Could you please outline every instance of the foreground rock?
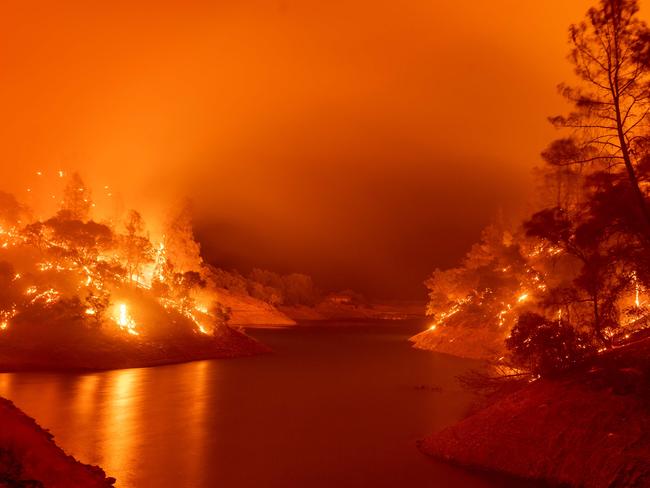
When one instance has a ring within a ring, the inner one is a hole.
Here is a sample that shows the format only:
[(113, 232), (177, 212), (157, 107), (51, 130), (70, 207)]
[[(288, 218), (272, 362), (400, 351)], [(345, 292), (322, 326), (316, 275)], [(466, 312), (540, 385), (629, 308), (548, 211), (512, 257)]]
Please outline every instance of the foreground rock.
[(464, 466), (499, 471), (526, 478), (546, 480), (553, 483), (585, 487), (650, 487), (650, 342), (646, 341), (603, 356), (582, 370), (573, 372), (558, 380), (539, 380), (501, 398), (457, 424), (425, 439), (420, 446), (423, 452)]
[(0, 397), (0, 487), (23, 488), (105, 488), (112, 487), (115, 480), (107, 477), (103, 470), (96, 466), (85, 465), (67, 454), (54, 443), (52, 435), (38, 425), (34, 420), (23, 413), (8, 400)]
[(6, 334), (0, 342), (0, 371), (69, 369), (80, 370), (96, 370), (151, 366), (207, 359), (243, 357), (270, 352), (268, 347), (241, 332), (230, 327), (223, 326), (218, 329), (214, 336), (205, 336), (195, 333), (185, 336), (175, 336), (168, 340), (154, 340), (123, 334), (119, 337), (93, 331), (86, 332), (78, 330), (76, 335), (67, 335), (57, 334), (49, 340), (36, 335), (13, 337)]

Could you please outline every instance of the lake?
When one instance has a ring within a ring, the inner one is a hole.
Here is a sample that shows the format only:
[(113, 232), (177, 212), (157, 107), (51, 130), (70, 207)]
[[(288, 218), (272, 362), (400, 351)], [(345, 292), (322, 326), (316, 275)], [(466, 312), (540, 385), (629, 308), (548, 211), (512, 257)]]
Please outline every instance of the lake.
[(116, 487), (154, 488), (247, 487), (481, 487), (528, 486), (519, 482), (462, 470), (423, 456), (416, 448), (415, 441), (460, 419), (471, 405), (472, 395), (461, 388), (455, 377), (478, 365), (474, 362), (412, 349), (406, 338), (423, 328), (422, 323), (399, 323), (308, 325), (286, 329), (255, 329), (248, 332), (274, 349), (274, 354), (230, 360), (211, 360), (175, 365), (84, 374), (58, 373), (0, 373), (0, 395), (8, 398), (53, 433), (58, 444), (82, 462), (100, 465), (117, 480)]

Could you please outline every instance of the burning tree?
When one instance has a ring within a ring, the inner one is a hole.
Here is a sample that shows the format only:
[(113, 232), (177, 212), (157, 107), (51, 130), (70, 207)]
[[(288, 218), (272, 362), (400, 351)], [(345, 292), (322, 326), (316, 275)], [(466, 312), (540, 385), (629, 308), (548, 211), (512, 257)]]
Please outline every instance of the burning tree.
[[(219, 296), (210, 269), (203, 264), (191, 228), (188, 209), (184, 207), (169, 223), (164, 236), (157, 241), (152, 239), (140, 214), (134, 210), (128, 213), (122, 229), (112, 223), (93, 221), (91, 194), (78, 174), (74, 173), (65, 188), (61, 207), (55, 215), (43, 220), (28, 219), (28, 212), (11, 197), (3, 194), (1, 199), (7, 203), (0, 217), (0, 281), (3, 285), (0, 300), (0, 356), (40, 353), (54, 356), (82, 354), (91, 362), (93, 353), (99, 354), (119, 343), (124, 347), (136, 347), (150, 354), (175, 354), (197, 348), (205, 355), (217, 346), (215, 332), (227, 323), (230, 311), (219, 303)], [(233, 331), (219, 332), (219, 341), (238, 334)]]
[[(536, 211), (512, 232), (514, 243), (484, 234), (481, 243), (473, 248), (458, 269), (435, 272), (426, 284), (430, 291), (428, 313), (434, 318), (430, 330), (416, 337), (419, 343), (430, 344), (438, 334), (434, 349), (445, 350), (442, 343), (461, 339), (465, 342), (457, 350), (471, 349), (477, 340), (485, 342), (485, 333), (501, 325), (511, 365), (539, 374), (549, 374), (573, 364), (595, 352), (607, 350), (646, 332), (648, 317), (645, 291), (650, 284), (650, 215), (647, 191), (650, 185), (650, 144), (648, 118), (650, 110), (650, 29), (638, 17), (638, 3), (634, 0), (601, 0), (598, 6), (588, 11), (585, 21), (570, 27), (571, 59), (579, 80), (578, 86), (560, 85), (560, 91), (574, 106), (570, 114), (549, 119), (556, 127), (570, 130), (569, 135), (553, 142), (542, 154), (547, 165), (537, 174), (541, 183), (535, 204)], [(525, 307), (512, 307), (518, 294), (527, 297)], [(500, 268), (504, 272), (500, 280), (496, 279)], [(482, 333), (466, 332), (472, 328)]]
[(459, 267), (443, 271), (437, 269), (425, 283), (429, 291), (429, 301), (426, 314), (431, 318), (429, 329), (413, 338), (418, 347), (430, 348), (463, 356), (481, 358), (502, 356), (504, 348), (504, 341), (516, 320), (518, 311), (527, 309), (541, 291), (545, 290), (544, 275), (537, 268), (539, 263), (529, 257), (531, 245), (520, 232), (514, 234), (502, 226), (489, 226), (483, 233), (481, 241), (468, 252)]
[[(585, 21), (570, 27), (571, 59), (581, 84), (574, 87), (560, 85), (561, 92), (575, 107), (569, 115), (552, 117), (551, 122), (559, 128), (571, 129), (570, 136), (554, 141), (542, 156), (557, 173), (569, 169), (580, 174), (573, 182), (574, 193), (579, 197), (540, 210), (524, 224), (528, 234), (558, 247), (574, 261), (573, 270), (562, 284), (550, 290), (543, 305), (566, 317), (578, 331), (586, 331), (601, 348), (611, 347), (618, 330), (628, 337), (634, 325), (641, 325), (640, 289), (648, 284), (648, 259), (650, 248), (650, 214), (647, 198), (648, 174), (648, 114), (650, 110), (650, 78), (648, 68), (650, 41), (650, 30), (638, 17), (638, 3), (634, 0), (602, 0), (598, 6), (589, 10)], [(633, 295), (634, 307), (628, 306)]]

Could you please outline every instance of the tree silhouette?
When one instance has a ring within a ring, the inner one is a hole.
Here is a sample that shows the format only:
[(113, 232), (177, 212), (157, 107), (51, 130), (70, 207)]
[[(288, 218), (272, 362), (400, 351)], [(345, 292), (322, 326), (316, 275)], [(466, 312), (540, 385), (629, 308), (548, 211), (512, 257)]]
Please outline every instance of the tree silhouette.
[(637, 0), (601, 0), (599, 6), (589, 9), (585, 21), (570, 27), (570, 40), (573, 47), (570, 56), (576, 73), (583, 83), (578, 86), (560, 85), (561, 93), (574, 105), (574, 110), (566, 116), (550, 117), (551, 121), (555, 126), (574, 130), (571, 137), (557, 140), (542, 154), (549, 163), (560, 166), (589, 164), (607, 172), (623, 172), (631, 188), (631, 194), (641, 218), (645, 223), (644, 236), (650, 240), (650, 209), (640, 185), (639, 171), (650, 141), (648, 137), (648, 114), (650, 110), (650, 77), (648, 73), (648, 60), (650, 32), (646, 24), (637, 18), (638, 6)]
[(67, 219), (85, 221), (89, 219), (92, 203), (90, 190), (85, 185), (79, 174), (75, 171), (71, 176), (64, 189), (63, 200), (60, 216)]
[(579, 362), (584, 357), (593, 351), (588, 339), (577, 332), (572, 326), (562, 319), (551, 320), (541, 315), (531, 312), (523, 312), (519, 318), (510, 335), (506, 340), (506, 345), (512, 354), (512, 358), (517, 365), (522, 366), (532, 373), (544, 376), (552, 375)]
[(200, 247), (194, 237), (191, 208), (189, 202), (184, 202), (168, 221), (165, 230), (165, 238), (164, 242), (168, 264), (172, 267), (174, 272), (200, 271), (202, 266), (202, 259), (200, 253)]
[(152, 245), (148, 236), (144, 235), (145, 229), (145, 224), (143, 219), (139, 212), (131, 210), (128, 215), (125, 223), (126, 235), (120, 236), (121, 248), (124, 258), (127, 275), (130, 281), (135, 280), (139, 278), (142, 265), (152, 261)]

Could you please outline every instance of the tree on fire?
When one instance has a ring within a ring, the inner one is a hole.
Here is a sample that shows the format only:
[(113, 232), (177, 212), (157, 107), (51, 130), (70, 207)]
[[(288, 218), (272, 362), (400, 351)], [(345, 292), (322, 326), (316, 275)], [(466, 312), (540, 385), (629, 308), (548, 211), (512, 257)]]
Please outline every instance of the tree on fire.
[[(571, 60), (579, 80), (578, 86), (560, 85), (560, 92), (574, 105), (571, 114), (549, 118), (556, 127), (570, 131), (568, 136), (555, 140), (542, 154), (547, 166), (537, 173), (543, 189), (537, 193), (536, 211), (511, 233), (518, 239), (519, 257), (504, 255), (499, 264), (504, 270), (527, 269), (538, 273), (538, 282), (526, 281), (526, 274), (519, 273), (513, 277), (517, 286), (502, 284), (491, 287), (511, 295), (519, 288), (531, 289), (531, 285), (536, 285), (529, 308), (518, 310), (506, 344), (514, 366), (540, 374), (549, 374), (573, 364), (594, 351), (604, 350), (641, 332), (647, 325), (647, 309), (640, 298), (643, 290), (650, 287), (650, 203), (648, 199), (650, 176), (650, 30), (638, 17), (637, 0), (601, 0), (597, 6), (590, 9), (584, 21), (570, 27)], [(480, 269), (466, 259), (461, 268), (444, 272), (436, 271), (427, 283), (430, 293), (429, 313), (435, 316), (449, 314), (480, 281), (492, 275), (497, 266)], [(485, 308), (487, 301), (477, 301)]]
[(429, 291), (429, 301), (426, 312), (437, 323), (447, 322), (452, 316), (455, 326), (485, 327), (498, 328), (510, 319), (509, 312), (523, 291), (523, 283), (528, 283), (536, 274), (528, 268), (518, 242), (503, 226), (493, 225), (483, 231), (481, 240), (466, 254), (460, 267), (448, 270), (436, 270), (425, 283)]
[(146, 264), (152, 261), (152, 255), (153, 247), (149, 238), (145, 233), (145, 223), (140, 213), (132, 209), (128, 214), (125, 224), (126, 234), (120, 236), (121, 245), (120, 248), (123, 255), (127, 275), (131, 281), (137, 281), (141, 274), (141, 267)]
[[(571, 136), (554, 141), (542, 155), (552, 171), (561, 172), (574, 167), (580, 176), (572, 181), (578, 198), (539, 210), (524, 224), (527, 234), (559, 248), (578, 263), (566, 281), (548, 289), (538, 306), (547, 316), (521, 316), (507, 344), (521, 362), (523, 350), (528, 350), (530, 357), (537, 356), (533, 369), (549, 372), (548, 358), (541, 351), (565, 348), (562, 352), (566, 361), (556, 360), (557, 364), (571, 363), (592, 345), (598, 348), (609, 348), (622, 325), (641, 324), (636, 320), (625, 321), (624, 298), (633, 295), (640, 285), (649, 285), (650, 214), (646, 189), (648, 181), (648, 114), (650, 110), (650, 78), (649, 74), (650, 30), (638, 17), (637, 0), (602, 0), (599, 5), (588, 11), (586, 20), (570, 27), (571, 59), (581, 83), (578, 87), (560, 86), (561, 92), (575, 107), (568, 116), (551, 117), (551, 122), (558, 127), (571, 129)], [(555, 312), (559, 316), (555, 321), (547, 317)], [(583, 343), (577, 347), (579, 337)]]
[(192, 223), (190, 202), (186, 201), (181, 204), (178, 211), (173, 214), (167, 223), (165, 231), (165, 246), (167, 258), (175, 273), (176, 272), (199, 271), (201, 267), (202, 261), (200, 254), (200, 247), (194, 237)]

